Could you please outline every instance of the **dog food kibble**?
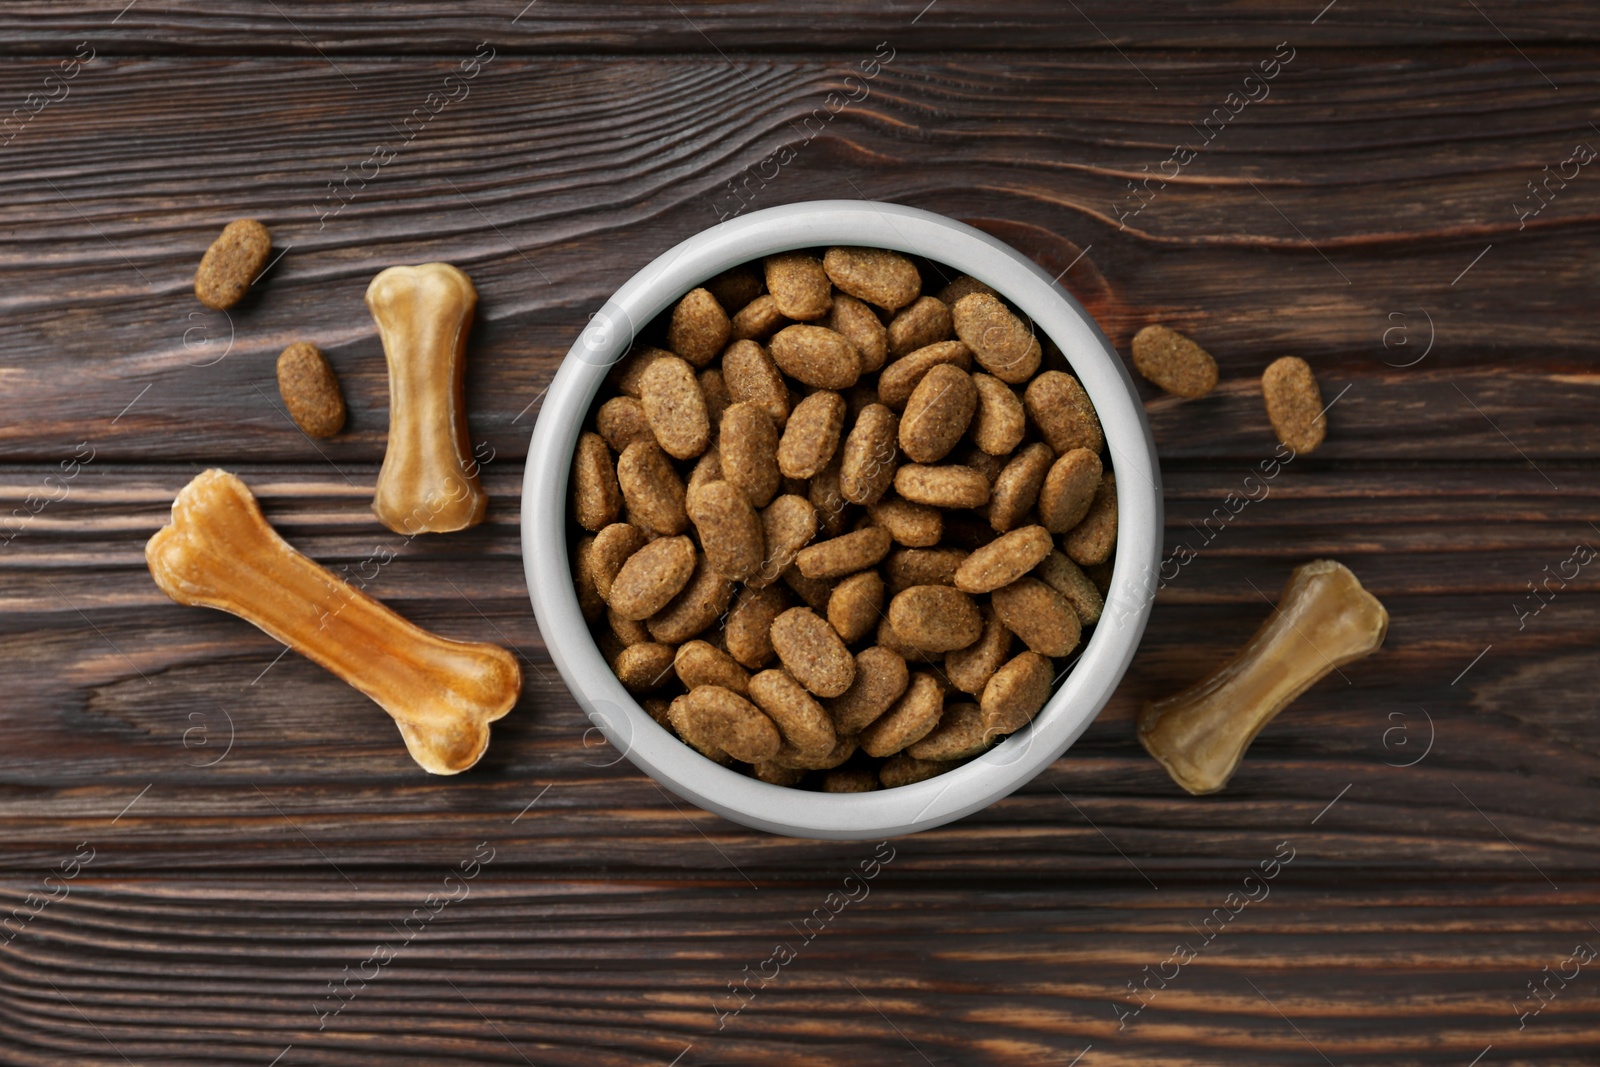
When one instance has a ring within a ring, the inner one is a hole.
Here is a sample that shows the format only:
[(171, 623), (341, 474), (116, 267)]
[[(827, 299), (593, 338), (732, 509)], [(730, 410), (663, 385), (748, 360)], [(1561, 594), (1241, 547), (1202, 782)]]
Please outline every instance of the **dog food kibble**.
[(1209, 394), (1218, 382), (1218, 367), (1213, 357), (1195, 342), (1181, 333), (1161, 325), (1149, 325), (1140, 330), (1133, 339), (1131, 349), (1134, 366), (1142, 376), (1163, 390), (1179, 397), (1196, 398)]
[(277, 362), (276, 371), (280, 393), (291, 418), (308, 436), (322, 438), (334, 436), (342, 429), (346, 419), (346, 407), (337, 377), (322, 351), (310, 343), (297, 342), (284, 349)]
[[(653, 719), (707, 758), (774, 787), (853, 792), (905, 786), (950, 771), (1026, 727), (1047, 701), (1068, 658), (1102, 614), (1117, 530), (1115, 482), (1097, 414), (1066, 359), (1001, 294), (966, 276), (929, 295), (916, 260), (885, 249), (839, 247), (780, 253), (725, 272), (677, 300), (608, 375), (575, 447), (572, 476), (573, 568), (580, 608), (607, 663)], [(1215, 383), (1215, 362), (1181, 335), (1147, 328), (1133, 343), (1139, 372), (1177, 395), (1200, 395)], [(1279, 361), (1262, 381), (1279, 437), (1304, 452), (1322, 437), (1316, 383), (1301, 361)]]
[(1268, 366), (1262, 376), (1262, 388), (1268, 415), (1279, 441), (1299, 454), (1310, 454), (1321, 444), (1326, 432), (1326, 417), (1319, 386), (1310, 366), (1299, 357), (1282, 357)]
[(267, 227), (254, 220), (237, 220), (228, 224), (205, 252), (195, 275), (194, 290), (197, 297), (206, 307), (218, 310), (230, 309), (243, 298), (249, 287), (267, 264), (271, 249), (271, 237)]

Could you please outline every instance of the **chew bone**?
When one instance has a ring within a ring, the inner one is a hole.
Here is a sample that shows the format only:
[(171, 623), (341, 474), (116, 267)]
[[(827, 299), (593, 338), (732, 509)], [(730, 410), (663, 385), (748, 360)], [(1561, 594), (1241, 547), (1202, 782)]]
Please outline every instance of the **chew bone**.
[(521, 690), (521, 671), (513, 655), (495, 645), (448, 640), (419, 628), (292, 548), (266, 521), (251, 491), (234, 475), (214, 468), (197, 475), (174, 499), (171, 523), (156, 533), (145, 547), (148, 566), (158, 586), (178, 603), (216, 608), (237, 615), (335, 674), (378, 703), (395, 720), (414, 760), (432, 774), (454, 774), (473, 766), (487, 748), (491, 722), (507, 714)]
[(1224, 788), (1252, 740), (1277, 714), (1328, 673), (1381, 647), (1388, 625), (1388, 613), (1346, 566), (1331, 560), (1317, 560), (1295, 569), (1273, 614), (1234, 658), (1204, 679), (1173, 697), (1146, 704), (1138, 720), (1138, 734), (1142, 743), (1182, 788), (1197, 796)]
[(472, 461), (464, 396), (465, 346), (477, 299), (475, 288), (464, 272), (445, 263), (387, 268), (372, 279), (365, 300), (378, 326), (387, 361), (390, 390), (390, 420), (387, 449), (378, 479), (373, 511), (392, 530), (406, 534), (450, 532), (481, 522), (488, 502), (478, 483), (476, 462)]

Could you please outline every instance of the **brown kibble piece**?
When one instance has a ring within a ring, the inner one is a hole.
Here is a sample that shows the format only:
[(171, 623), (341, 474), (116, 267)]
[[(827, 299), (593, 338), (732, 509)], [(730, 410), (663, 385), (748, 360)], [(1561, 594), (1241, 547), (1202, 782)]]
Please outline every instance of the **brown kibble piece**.
[(607, 608), (606, 613), (607, 622), (613, 634), (623, 647), (650, 642), (654, 639), (642, 621), (625, 619), (614, 610)]
[(1049, 446), (1041, 442), (1036, 442), (1019, 451), (1003, 468), (994, 483), (988, 514), (991, 527), (998, 533), (1004, 533), (1012, 529), (1031, 512), (1038, 498), (1040, 490), (1053, 463), (1054, 453)]
[(914, 264), (902, 254), (881, 248), (834, 247), (827, 250), (823, 260), (824, 269), (831, 282), (845, 293), (892, 312), (910, 303), (917, 298), (921, 288), (921, 278)]
[(988, 372), (1006, 383), (1018, 384), (1029, 380), (1038, 369), (1042, 356), (1042, 348), (1029, 325), (1019, 318), (999, 299), (986, 293), (976, 292), (963, 297), (951, 308), (953, 325), (957, 335), (971, 350), (975, 359)]
[(982, 753), (989, 747), (993, 739), (985, 724), (981, 710), (976, 703), (960, 703), (945, 707), (936, 728), (922, 739), (906, 747), (905, 754), (918, 760), (945, 761), (963, 760)]
[(943, 690), (935, 675), (919, 670), (911, 675), (905, 692), (890, 709), (861, 730), (857, 740), (860, 748), (869, 755), (880, 758), (892, 755), (924, 737), (938, 725), (943, 705)]
[(837, 449), (845, 418), (845, 400), (836, 392), (821, 390), (808, 396), (793, 409), (777, 450), (777, 461), (780, 472), (789, 478), (810, 479), (828, 463)]
[(856, 739), (852, 736), (840, 736), (831, 750), (821, 755), (805, 755), (791, 745), (785, 744), (773, 758), (772, 763), (782, 766), (802, 770), (830, 770), (840, 766), (852, 757), (857, 749)]
[(764, 539), (761, 519), (743, 491), (725, 481), (712, 481), (687, 493), (687, 512), (698, 534), (709, 565), (729, 580), (742, 582), (761, 567), (764, 557)]
[(1072, 607), (1084, 626), (1092, 625), (1098, 621), (1102, 613), (1104, 604), (1103, 594), (1087, 574), (1066, 555), (1058, 551), (1052, 551), (1035, 569), (1034, 574), (1064, 597)]
[(727, 388), (723, 372), (720, 367), (709, 367), (697, 373), (697, 382), (704, 399), (708, 420), (708, 437), (710, 428), (720, 424), (721, 416), (734, 401)]
[(848, 690), (828, 704), (837, 731), (842, 736), (855, 735), (882, 715), (906, 691), (910, 676), (905, 659), (891, 650), (878, 646), (872, 646), (855, 656), (855, 678)]
[(581, 433), (576, 447), (573, 474), (573, 499), (574, 515), (580, 526), (587, 530), (597, 531), (615, 520), (620, 512), (623, 496), (610, 452), (604, 440), (592, 433)]
[(831, 592), (827, 607), (827, 620), (847, 645), (861, 640), (871, 632), (881, 618), (885, 587), (882, 577), (874, 570), (866, 570), (842, 580)]
[(817, 515), (815, 507), (805, 498), (790, 494), (775, 498), (762, 512), (761, 518), (765, 551), (765, 556), (759, 569), (745, 580), (751, 587), (765, 587), (777, 582), (790, 567), (801, 550), (813, 540), (817, 529)]
[(770, 759), (779, 749), (782, 740), (776, 725), (752, 703), (733, 691), (714, 685), (703, 685), (691, 691), (685, 700), (683, 716), (691, 725), (692, 731), (735, 758), (745, 762), (756, 763)]
[(1133, 364), (1141, 375), (1166, 392), (1185, 398), (1197, 398), (1210, 393), (1218, 382), (1218, 368), (1213, 356), (1188, 337), (1165, 326), (1152, 324), (1143, 328), (1134, 336), (1131, 347)]
[(204, 253), (195, 276), (194, 291), (201, 304), (216, 310), (225, 310), (238, 303), (267, 264), (271, 249), (271, 237), (267, 228), (256, 220), (243, 219), (230, 222)]
[(784, 742), (794, 751), (790, 755), (804, 760), (826, 757), (834, 751), (838, 742), (832, 720), (820, 703), (786, 671), (773, 669), (761, 672), (749, 680), (750, 697), (777, 726)]
[(792, 788), (798, 786), (804, 780), (806, 773), (804, 769), (784, 766), (775, 758), (752, 765), (751, 774), (758, 780), (772, 785)]
[(1028, 724), (1049, 699), (1053, 676), (1053, 668), (1049, 659), (1037, 653), (1030, 651), (1021, 653), (999, 669), (985, 686), (979, 701), (985, 728), (991, 737), (1009, 734)]
[(616, 365), (607, 377), (608, 382), (612, 382), (622, 395), (635, 399), (639, 397), (643, 375), (656, 360), (664, 358), (678, 358), (672, 352), (646, 345), (639, 345), (632, 348)]
[(785, 571), (781, 578), (784, 584), (802, 600), (806, 606), (821, 616), (825, 616), (834, 584), (831, 580), (808, 578), (801, 573), (798, 567), (794, 566)]
[(818, 319), (827, 313), (831, 306), (831, 286), (821, 260), (806, 252), (788, 252), (768, 256), (765, 261), (765, 276), (767, 288), (779, 311), (788, 318), (804, 321)]
[(789, 607), (789, 598), (781, 587), (747, 588), (739, 593), (726, 619), (725, 640), (729, 654), (744, 667), (754, 670), (765, 666), (775, 656), (770, 639), (770, 629), (773, 621)]
[(725, 383), (732, 403), (750, 402), (763, 407), (771, 417), (775, 427), (781, 430), (785, 425), (789, 416), (788, 391), (781, 372), (764, 348), (757, 341), (741, 340), (733, 343), (723, 352), (722, 369)]
[(1317, 380), (1308, 363), (1298, 357), (1282, 357), (1268, 366), (1262, 376), (1262, 389), (1268, 415), (1279, 441), (1299, 454), (1311, 454), (1323, 442), (1326, 432), (1326, 417)]
[(603, 599), (609, 599), (613, 582), (627, 560), (646, 544), (646, 539), (640, 530), (632, 524), (617, 522), (604, 527), (593, 537), (589, 551), (589, 566), (594, 587)]
[(686, 688), (692, 690), (702, 685), (717, 685), (742, 695), (748, 695), (750, 678), (748, 672), (727, 653), (703, 640), (690, 640), (678, 648), (674, 660), (675, 673)]
[(664, 608), (687, 585), (695, 568), (696, 554), (693, 542), (686, 536), (661, 537), (628, 556), (612, 582), (607, 604), (625, 619), (644, 620)]
[(732, 598), (733, 585), (708, 565), (703, 555), (697, 558), (694, 571), (685, 587), (667, 606), (646, 621), (651, 633), (659, 642), (677, 645), (704, 632), (726, 611)]
[(646, 531), (665, 536), (681, 534), (689, 527), (689, 521), (685, 506), (686, 491), (682, 480), (664, 452), (653, 442), (640, 441), (629, 445), (618, 460), (616, 474), (623, 499), (627, 505), (630, 520), (641, 525)]
[(670, 358), (655, 360), (641, 378), (639, 399), (657, 443), (673, 458), (683, 460), (698, 457), (710, 443), (710, 424), (705, 399), (692, 367), (684, 359)]
[(1034, 652), (1044, 656), (1061, 657), (1070, 654), (1078, 645), (1081, 635), (1081, 621), (1064, 596), (1037, 578), (1025, 577), (993, 592), (991, 600), (995, 613), (1002, 623)]
[(755, 507), (765, 507), (776, 494), (781, 478), (776, 461), (778, 433), (770, 415), (764, 407), (749, 401), (734, 404), (725, 412), (720, 426), (718, 447), (725, 479), (743, 490)]
[(308, 342), (297, 342), (282, 350), (276, 368), (279, 390), (291, 418), (308, 436), (322, 438), (334, 436), (342, 429), (346, 419), (346, 406), (337, 377), (322, 351)]
[(896, 360), (914, 351), (939, 342), (950, 340), (954, 333), (949, 307), (942, 301), (932, 296), (923, 296), (897, 314), (887, 328), (888, 353)]
[(596, 535), (588, 535), (580, 539), (573, 553), (572, 566), (577, 595), (581, 612), (587, 623), (595, 623), (606, 614), (606, 604), (597, 587), (594, 566), (593, 548), (596, 541)]
[(898, 425), (898, 440), (903, 452), (915, 463), (930, 464), (944, 458), (964, 436), (977, 408), (978, 393), (969, 373), (957, 367), (944, 364), (930, 368), (912, 392)]
[(888, 531), (880, 527), (870, 526), (812, 545), (799, 552), (796, 561), (801, 573), (808, 578), (825, 579), (843, 577), (876, 565), (889, 552), (892, 542)]
[(783, 665), (795, 679), (809, 691), (821, 697), (836, 697), (845, 692), (853, 681), (855, 672), (854, 661), (839, 636), (826, 621), (809, 608), (791, 608), (779, 616), (772, 625), (770, 634), (773, 647)]
[(892, 483), (898, 462), (898, 417), (886, 405), (870, 404), (861, 411), (841, 450), (838, 475), (840, 496), (853, 503), (871, 505), (880, 499)]
[(626, 688), (632, 693), (645, 693), (658, 690), (672, 678), (675, 650), (669, 645), (651, 642), (631, 644), (620, 652), (612, 663), (613, 670)]
[(945, 659), (946, 676), (958, 690), (975, 695), (981, 693), (989, 680), (1009, 656), (1013, 635), (995, 615), (991, 606), (983, 608), (984, 628), (978, 640), (966, 648), (948, 653)]
[(878, 398), (881, 403), (894, 410), (902, 409), (922, 379), (933, 367), (943, 365), (955, 366), (965, 371), (971, 367), (972, 354), (969, 348), (959, 340), (935, 343), (913, 351), (883, 368), (878, 381)]
[(692, 494), (696, 489), (712, 482), (725, 481), (722, 471), (720, 451), (712, 446), (697, 461), (691, 471), (686, 487), (686, 503), (688, 494)]
[(711, 292), (728, 315), (734, 314), (762, 294), (764, 287), (762, 275), (752, 264), (741, 264), (716, 275), (705, 283), (705, 288)]
[(856, 793), (876, 791), (882, 788), (877, 775), (869, 769), (835, 769), (824, 775), (821, 790), (827, 793)]
[(977, 641), (982, 631), (982, 616), (976, 604), (964, 593), (953, 587), (942, 585), (922, 585), (905, 589), (894, 596), (889, 606), (888, 620), (899, 640), (922, 652), (941, 653), (964, 648)]
[(670, 702), (667, 715), (669, 724), (683, 741), (709, 759), (724, 765), (732, 763), (732, 758), (712, 741), (710, 736), (702, 733), (698, 719), (689, 714), (690, 705), (688, 694), (682, 694)]
[(1039, 492), (1038, 505), (1040, 521), (1049, 532), (1056, 534), (1065, 533), (1079, 524), (1089, 512), (1102, 478), (1102, 465), (1097, 455), (1084, 448), (1075, 448), (1060, 457), (1051, 467)]
[(1062, 371), (1050, 370), (1038, 375), (1026, 388), (1024, 398), (1026, 412), (1054, 452), (1059, 455), (1080, 447), (1098, 455), (1104, 446), (1104, 437), (1097, 415), (1086, 393), (1076, 378)]
[(861, 374), (861, 359), (854, 346), (842, 335), (821, 326), (798, 324), (780, 330), (770, 341), (771, 357), (785, 374), (815, 389), (844, 390), (855, 384)]
[(719, 354), (728, 343), (731, 333), (731, 323), (726, 312), (711, 292), (704, 288), (697, 288), (686, 294), (673, 309), (667, 332), (668, 347), (676, 354), (696, 367), (704, 367)]
[(971, 553), (954, 575), (955, 588), (970, 594), (987, 593), (1012, 583), (1032, 570), (1052, 552), (1054, 547), (1050, 533), (1042, 526), (1034, 525), (1013, 530)]
[(953, 761), (933, 761), (916, 759), (905, 753), (900, 753), (889, 759), (879, 770), (878, 777), (884, 788), (897, 788), (910, 785), (933, 778), (954, 768), (957, 764)]
[(609, 400), (600, 407), (596, 415), (596, 424), (599, 434), (613, 451), (619, 454), (636, 441), (654, 441), (655, 437), (646, 418), (644, 408), (637, 398), (626, 396), (617, 396)]
[(763, 294), (753, 300), (733, 316), (731, 323), (731, 336), (738, 340), (764, 340), (789, 320), (780, 309), (776, 300), (771, 294)]
[(887, 497), (868, 507), (868, 514), (874, 524), (885, 528), (897, 544), (912, 547), (931, 547), (939, 543), (943, 532), (942, 512), (935, 508), (893, 496)]
[(861, 373), (875, 373), (881, 369), (887, 359), (889, 342), (887, 330), (872, 309), (856, 298), (842, 293), (836, 295), (825, 325), (848, 340), (859, 353)]
[(900, 656), (908, 663), (926, 664), (939, 662), (943, 658), (942, 654), (922, 650), (903, 640), (896, 633), (888, 618), (885, 616), (880, 619), (877, 631), (873, 638), (875, 644)]
[(984, 373), (970, 376), (977, 391), (977, 410), (971, 433), (972, 439), (984, 453), (994, 456), (1007, 456), (1015, 450), (1022, 440), (1026, 430), (1026, 416), (1023, 404), (1012, 389), (999, 379)]
[(957, 465), (933, 466), (911, 464), (900, 467), (895, 473), (894, 486), (900, 496), (911, 501), (938, 507), (954, 509), (981, 507), (990, 500), (990, 484), (982, 473), (970, 467)]
[(954, 585), (954, 575), (969, 553), (957, 548), (945, 546), (926, 549), (911, 548), (895, 550), (886, 559), (884, 567), (888, 595), (892, 597), (905, 589), (918, 585)]
[(1115, 479), (1113, 472), (1105, 472), (1088, 514), (1081, 522), (1062, 538), (1062, 547), (1066, 554), (1079, 564), (1085, 566), (1106, 562), (1116, 542), (1118, 521)]
[(973, 292), (979, 292), (998, 297), (996, 291), (986, 284), (966, 275), (961, 275), (947, 285), (937, 294), (939, 299), (947, 305), (952, 306), (962, 298)]

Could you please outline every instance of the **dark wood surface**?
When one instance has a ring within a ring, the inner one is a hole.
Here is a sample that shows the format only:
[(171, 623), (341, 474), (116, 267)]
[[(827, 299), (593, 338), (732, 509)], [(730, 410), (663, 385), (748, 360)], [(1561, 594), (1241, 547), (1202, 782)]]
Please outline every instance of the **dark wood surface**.
[[(1600, 991), (1592, 963), (1539, 1005), (1527, 993), (1600, 935), (1600, 738), (1595, 681), (1600, 615), (1593, 565), (1537, 607), (1527, 589), (1600, 535), (1600, 349), (1592, 322), (1600, 177), (1586, 168), (1524, 225), (1515, 205), (1595, 130), (1599, 18), (1587, 4), (1468, 3), (1406, 13), (1380, 3), (1074, 4), (633, 4), (112, 4), (97, 12), (15, 3), (0, 14), (0, 104), (39, 111), (0, 150), (0, 515), (54, 496), (0, 552), (0, 905), (36, 916), (0, 947), (0, 1064), (1149, 1064), (1585, 1064), (1600, 1055)], [(877, 846), (796, 841), (745, 830), (668, 796), (596, 737), (555, 675), (528, 606), (517, 537), (521, 467), (542, 390), (589, 312), (648, 258), (738, 208), (732, 191), (886, 40), (895, 57), (750, 205), (832, 197), (889, 199), (976, 221), (1064, 276), (1121, 348), (1148, 321), (1186, 329), (1219, 357), (1224, 384), (1199, 403), (1145, 394), (1166, 477), (1167, 546), (1202, 545), (1198, 525), (1273, 447), (1256, 377), (1279, 354), (1305, 355), (1334, 404), (1326, 447), (1292, 464), (1163, 590), (1141, 651), (1111, 705), (1068, 755), (1015, 795), (952, 826), (897, 841), (871, 889), (807, 942), (800, 926)], [(207, 465), (239, 472), (290, 541), (334, 567), (398, 549), (370, 591), (440, 633), (513, 645), (526, 659), (527, 689), (479, 768), (451, 781), (423, 776), (372, 703), (237, 619), (170, 603), (150, 581), (141, 552), (179, 487)], [(489, 520), (469, 533), (402, 542), (367, 510), (388, 424), (383, 356), (360, 296), (380, 268), (427, 259), (460, 264), (483, 296), (468, 371), (473, 440), (491, 449)], [(1134, 740), (1137, 707), (1197, 679), (1254, 631), (1295, 563), (1340, 558), (1386, 603), (1394, 620), (1383, 652), (1322, 682), (1260, 736), (1227, 792), (1184, 796)], [(285, 254), (249, 301), (225, 315), (201, 309), (189, 291), (197, 257), (226, 220), (262, 218)], [(348, 432), (314, 447), (277, 411), (272, 358), (301, 337), (328, 351), (352, 409)], [(1128, 183), (1152, 170), (1284, 40), (1295, 50), (1279, 77), (1124, 227)], [(1130, 991), (1287, 840), (1295, 860), (1141, 1011)], [(485, 39), (495, 56), (339, 213), (326, 218), (329, 183), (355, 171)], [(402, 925), (454, 869), (492, 854), (467, 893), (410, 936)], [(728, 987), (759, 971), (781, 941), (799, 952), (737, 1016)], [(65, 84), (45, 81), (84, 41), (94, 54)], [(90, 448), (94, 458), (60, 489), (44, 478)], [(354, 973), (342, 1012), (328, 986)]]

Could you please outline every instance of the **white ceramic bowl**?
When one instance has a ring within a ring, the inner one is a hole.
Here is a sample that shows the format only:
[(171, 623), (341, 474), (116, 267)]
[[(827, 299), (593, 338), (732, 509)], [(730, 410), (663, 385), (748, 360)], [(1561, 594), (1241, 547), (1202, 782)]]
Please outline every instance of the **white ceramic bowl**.
[[(1092, 722), (1124, 675), (1145, 627), (1153, 597), (1162, 525), (1161, 496), (1153, 439), (1130, 376), (1108, 341), (1080, 305), (1032, 261), (990, 235), (940, 215), (893, 204), (848, 200), (797, 203), (750, 213), (695, 235), (643, 267), (604, 304), (567, 355), (548, 391), (530, 443), (522, 505), (523, 557), (534, 611), (554, 663), (590, 719), (630, 761), (680, 797), (737, 822), (784, 835), (831, 839), (875, 839), (918, 831), (960, 818), (1016, 790), (1062, 754)], [(611, 672), (580, 613), (569, 560), (567, 505), (569, 475), (577, 436), (609, 367), (626, 353), (635, 333), (685, 293), (725, 269), (785, 250), (842, 244), (882, 247), (919, 255), (969, 274), (1003, 294), (1062, 350), (1097, 409), (1118, 480), (1119, 536), (1104, 615), (1058, 689), (1030, 726), (953, 771), (914, 785), (859, 794), (825, 794), (766, 784), (708, 761), (652, 721)]]

